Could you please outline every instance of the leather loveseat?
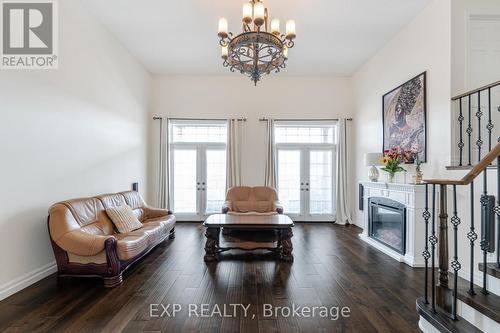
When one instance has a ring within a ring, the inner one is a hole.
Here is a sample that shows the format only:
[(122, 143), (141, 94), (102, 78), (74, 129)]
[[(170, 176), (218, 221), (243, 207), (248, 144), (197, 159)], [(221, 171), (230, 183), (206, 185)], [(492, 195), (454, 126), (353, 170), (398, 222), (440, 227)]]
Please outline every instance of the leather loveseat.
[[(57, 263), (59, 276), (98, 276), (103, 278), (105, 287), (114, 287), (122, 282), (122, 272), (167, 238), (173, 239), (175, 235), (175, 216), (168, 210), (151, 208), (145, 203), (139, 193), (132, 191), (100, 195), (95, 197), (67, 200), (52, 205), (49, 210), (48, 225), (52, 245)], [(117, 233), (116, 229), (106, 212), (105, 208), (120, 206), (125, 204), (129, 205), (143, 226), (141, 228), (128, 233)]]
[(278, 196), (276, 191), (274, 188), (262, 186), (253, 187), (241, 186), (233, 187), (228, 190), (226, 196), (226, 200), (222, 208), (222, 213), (228, 213), (230, 212), (240, 214), (265, 214), (276, 213), (283, 214), (283, 209), (278, 200)]

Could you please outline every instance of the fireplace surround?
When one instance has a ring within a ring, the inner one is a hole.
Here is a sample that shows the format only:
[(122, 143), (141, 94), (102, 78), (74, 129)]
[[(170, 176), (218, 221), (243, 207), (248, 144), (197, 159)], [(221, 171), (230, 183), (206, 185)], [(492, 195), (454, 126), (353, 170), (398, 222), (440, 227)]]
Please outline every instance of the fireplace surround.
[[(356, 223), (363, 228), (363, 232), (359, 235), (362, 240), (389, 256), (412, 267), (424, 267), (424, 261), (422, 254), (424, 247), (424, 242), (425, 230), (421, 218), (424, 210), (425, 186), (421, 185), (392, 183), (372, 182), (361, 182), (363, 189), (362, 197), (364, 210), (360, 212), (359, 219)], [(370, 229), (370, 215), (375, 206), (382, 218), (376, 226), (375, 230)], [(403, 220), (403, 224), (396, 228), (396, 221), (391, 221), (397, 217)], [(394, 213), (393, 217), (388, 218), (389, 213)], [(398, 235), (402, 236), (400, 240), (396, 241)]]

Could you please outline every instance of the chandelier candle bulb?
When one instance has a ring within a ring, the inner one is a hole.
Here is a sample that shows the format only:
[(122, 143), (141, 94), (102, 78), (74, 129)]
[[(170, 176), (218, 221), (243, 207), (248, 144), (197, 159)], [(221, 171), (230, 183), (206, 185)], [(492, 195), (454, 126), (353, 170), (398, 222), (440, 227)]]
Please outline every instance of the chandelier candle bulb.
[(263, 3), (261, 2), (257, 2), (254, 6), (254, 24), (259, 27), (263, 25), (265, 21), (265, 7)]
[(296, 36), (295, 21), (293, 20), (288, 20), (286, 23), (286, 38), (291, 40), (295, 38)]
[(228, 46), (222, 46), (221, 51), (221, 56), (223, 59), (227, 59), (228, 57)]
[(271, 24), (271, 31), (273, 35), (279, 36), (280, 34), (280, 23), (279, 19), (272, 19)]
[(218, 36), (221, 38), (226, 38), (228, 35), (228, 22), (226, 18), (221, 18), (219, 19), (218, 28)]
[(247, 3), (243, 4), (243, 10), (242, 21), (246, 24), (250, 24), (252, 21), (252, 17), (253, 7), (252, 3)]
[(284, 59), (287, 60), (288, 58), (288, 47), (286, 45), (283, 47), (283, 51), (282, 49)]

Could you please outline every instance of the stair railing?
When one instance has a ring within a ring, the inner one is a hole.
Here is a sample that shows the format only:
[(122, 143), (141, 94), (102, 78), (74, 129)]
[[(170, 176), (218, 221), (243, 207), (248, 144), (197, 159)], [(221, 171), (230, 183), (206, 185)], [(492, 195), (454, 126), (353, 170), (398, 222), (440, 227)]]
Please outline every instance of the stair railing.
[[(456, 120), (454, 124), (458, 131), (457, 136), (454, 140), (454, 160), (458, 159), (458, 164), (451, 167), (461, 167), (472, 166), (475, 160), (477, 161), (481, 160), (482, 155), (490, 151), (495, 143), (495, 141), (500, 142), (500, 137), (495, 137), (494, 129), (500, 124), (496, 124), (492, 112), (500, 112), (500, 101), (492, 101), (492, 93), (497, 92), (500, 97), (500, 81), (498, 81), (451, 98), (453, 102), (458, 104)], [(477, 158), (472, 150), (477, 149)]]
[[(487, 267), (487, 253), (495, 251), (494, 225), (496, 216), (497, 229), (500, 237), (500, 142), (498, 143), (460, 180), (453, 180), (437, 179), (425, 180), (425, 205), (423, 216), (425, 227), (425, 242), (423, 254), (425, 265), (425, 281), (424, 300), (426, 304), (431, 304), (432, 310), (436, 313), (436, 305), (450, 314), (452, 319), (457, 320), (457, 297), (458, 271), (462, 268), (458, 256), (458, 228), (461, 223), (461, 219), (458, 215), (457, 200), (457, 186), (470, 186), (470, 226), (467, 234), (470, 250), (470, 277), (469, 294), (475, 294), (474, 285), (474, 250), (475, 242), (478, 238), (477, 229), (474, 219), (474, 182), (482, 173), (483, 177), (483, 187), (480, 201), (481, 213), (480, 238), (480, 248), (483, 253), (483, 277), (481, 293), (488, 294), (486, 281)], [(451, 266), (453, 270), (453, 289), (449, 289), (449, 268), (448, 225), (448, 186), (452, 186), (452, 216), (450, 220), (453, 230), (453, 245)], [(496, 160), (497, 162), (497, 171), (496, 175), (497, 187), (497, 195), (496, 200), (488, 194), (488, 167)], [(439, 223), (436, 227), (436, 189), (439, 185)], [(497, 256), (496, 265), (500, 267), (499, 255), (500, 249), (500, 238), (498, 236), (496, 247)], [(436, 250), (438, 248), (438, 271), (437, 282), (435, 272)], [(429, 189), (431, 185), (432, 207), (429, 211)], [(429, 271), (430, 275), (431, 299), (429, 303)]]

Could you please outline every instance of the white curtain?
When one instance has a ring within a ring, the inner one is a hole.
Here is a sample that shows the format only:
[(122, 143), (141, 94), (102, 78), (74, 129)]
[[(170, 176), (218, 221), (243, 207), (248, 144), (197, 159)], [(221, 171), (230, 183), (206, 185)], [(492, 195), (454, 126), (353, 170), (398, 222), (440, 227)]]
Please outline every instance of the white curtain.
[(352, 220), (351, 217), (348, 202), (347, 157), (346, 126), (346, 120), (341, 118), (338, 122), (337, 139), (337, 144), (336, 189), (336, 223), (341, 224), (350, 224)]
[(159, 118), (160, 125), (159, 134), (159, 166), (158, 189), (158, 207), (166, 209), (170, 208), (169, 201), (169, 155), (168, 132), (168, 119)]
[(276, 155), (274, 137), (274, 119), (268, 119), (267, 124), (267, 129), (266, 133), (267, 143), (266, 159), (265, 174), (265, 186), (271, 187), (273, 188), (277, 188), (276, 162)]
[(241, 185), (241, 150), (243, 126), (243, 121), (239, 121), (238, 119), (228, 119), (228, 143), (227, 150), (226, 181), (226, 188), (228, 188)]

